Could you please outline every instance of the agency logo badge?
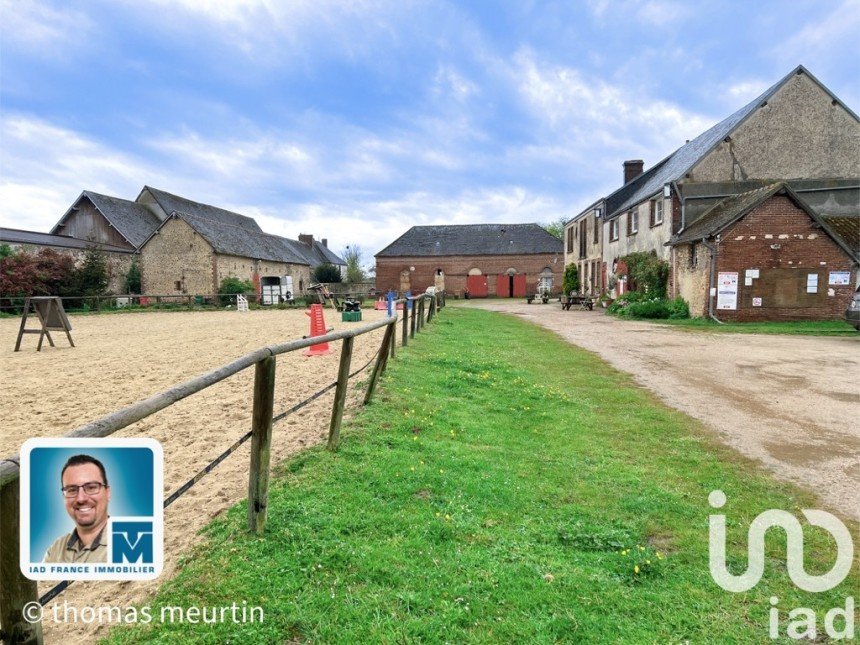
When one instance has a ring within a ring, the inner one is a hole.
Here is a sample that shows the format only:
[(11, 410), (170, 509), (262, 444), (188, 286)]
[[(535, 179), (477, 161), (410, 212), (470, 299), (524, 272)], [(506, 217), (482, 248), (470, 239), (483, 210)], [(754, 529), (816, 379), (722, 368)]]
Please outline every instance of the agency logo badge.
[(20, 568), (25, 577), (35, 580), (149, 580), (157, 577), (163, 568), (163, 454), (160, 444), (152, 439), (100, 439), (40, 438), (28, 440), (21, 448), (21, 498)]

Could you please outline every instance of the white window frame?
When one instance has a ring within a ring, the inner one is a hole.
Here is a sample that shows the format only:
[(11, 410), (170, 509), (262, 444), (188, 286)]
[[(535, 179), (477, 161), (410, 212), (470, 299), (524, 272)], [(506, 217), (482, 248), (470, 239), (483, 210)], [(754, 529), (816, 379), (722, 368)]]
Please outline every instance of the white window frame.
[(629, 234), (632, 235), (638, 233), (638, 209), (634, 209), (628, 213), (629, 223)]
[(614, 218), (616, 219), (611, 220), (609, 224), (610, 228), (610, 241), (617, 241), (619, 238), (619, 218)]
[(654, 217), (654, 227), (663, 223), (663, 200), (660, 196), (655, 200)]

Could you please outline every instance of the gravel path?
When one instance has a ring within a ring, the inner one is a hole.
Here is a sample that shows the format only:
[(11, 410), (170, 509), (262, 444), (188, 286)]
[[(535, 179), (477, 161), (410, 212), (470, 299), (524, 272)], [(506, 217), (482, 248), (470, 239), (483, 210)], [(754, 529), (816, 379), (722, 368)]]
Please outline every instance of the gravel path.
[(707, 424), (727, 445), (756, 460), (780, 478), (792, 481), (820, 496), (822, 505), (841, 516), (860, 520), (860, 426), (857, 422), (860, 394), (860, 338), (714, 333), (684, 330), (658, 324), (617, 320), (598, 311), (561, 311), (559, 304), (541, 305), (499, 301), (473, 302), (469, 305), (513, 314), (552, 330), (566, 340), (595, 353), (621, 371), (628, 372), (668, 404)]

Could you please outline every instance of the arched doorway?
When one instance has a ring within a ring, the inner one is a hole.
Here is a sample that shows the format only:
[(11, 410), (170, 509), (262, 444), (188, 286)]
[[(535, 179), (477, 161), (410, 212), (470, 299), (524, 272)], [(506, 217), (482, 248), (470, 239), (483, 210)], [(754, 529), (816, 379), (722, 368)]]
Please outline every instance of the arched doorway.
[(469, 270), (467, 277), (467, 283), (466, 288), (470, 295), (470, 297), (487, 297), (488, 293), (488, 285), (486, 276), (484, 276), (481, 270), (477, 268), (474, 268)]

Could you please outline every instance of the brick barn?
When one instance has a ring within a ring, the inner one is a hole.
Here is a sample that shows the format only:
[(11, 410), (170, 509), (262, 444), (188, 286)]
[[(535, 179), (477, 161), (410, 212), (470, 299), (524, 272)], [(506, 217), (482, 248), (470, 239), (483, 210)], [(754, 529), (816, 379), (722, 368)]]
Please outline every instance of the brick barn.
[[(841, 319), (855, 289), (859, 261), (857, 252), (785, 182), (778, 182), (768, 186), (736, 195), (719, 202), (683, 231), (668, 242), (675, 250), (671, 273), (680, 295), (689, 303), (692, 316), (715, 315), (718, 319), (728, 321), (780, 321)], [(860, 227), (860, 218), (854, 218), (854, 227)]]
[(543, 288), (560, 294), (563, 274), (563, 243), (537, 224), (479, 224), (464, 225), (414, 226), (376, 255), (376, 288), (382, 291), (392, 289), (401, 293), (410, 290), (415, 293), (432, 286), (443, 288), (447, 293), (461, 296), (468, 292), (471, 297), (522, 297)]

